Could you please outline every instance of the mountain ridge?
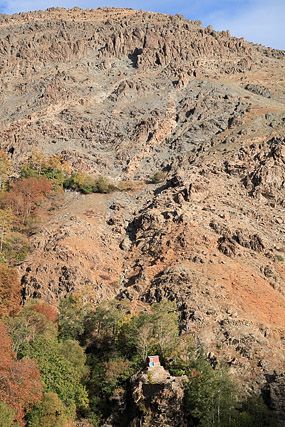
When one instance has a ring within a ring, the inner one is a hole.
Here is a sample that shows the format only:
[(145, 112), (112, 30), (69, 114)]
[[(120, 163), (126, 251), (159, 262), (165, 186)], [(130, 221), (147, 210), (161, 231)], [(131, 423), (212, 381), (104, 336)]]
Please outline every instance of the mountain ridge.
[[(284, 52), (256, 45), (201, 25), (200, 21), (190, 21), (180, 16), (171, 16), (127, 9), (101, 8), (94, 10), (52, 8), (47, 10), (0, 17), (1, 91), (2, 116), (0, 124), (0, 146), (9, 153), (16, 165), (36, 149), (48, 155), (60, 154), (74, 169), (96, 176), (102, 175), (117, 184), (124, 179), (138, 184), (129, 192), (115, 192), (109, 195), (65, 193), (64, 206), (49, 219), (31, 239), (32, 252), (19, 267), (25, 297), (43, 298), (56, 305), (61, 297), (74, 291), (96, 303), (109, 298), (129, 299), (137, 311), (165, 298), (176, 301), (180, 317), (180, 330), (204, 341), (207, 352), (220, 361), (225, 358), (233, 374), (244, 381), (248, 392), (269, 387), (267, 374), (282, 375), (284, 363), (285, 312), (284, 263), (285, 103)], [(155, 183), (151, 180), (155, 172), (164, 172), (162, 182)]]

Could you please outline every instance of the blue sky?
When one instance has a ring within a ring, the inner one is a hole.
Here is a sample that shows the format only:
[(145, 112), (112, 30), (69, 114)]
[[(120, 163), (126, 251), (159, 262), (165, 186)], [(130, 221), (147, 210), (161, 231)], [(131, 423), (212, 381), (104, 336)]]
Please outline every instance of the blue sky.
[(217, 30), (225, 30), (229, 29), (232, 35), (239, 37), (243, 37), (247, 40), (280, 49), (285, 49), (285, 0), (175, 0), (148, 0), (141, 2), (134, 0), (49, 0), (43, 0), (39, 1), (31, 0), (0, 0), (0, 12), (9, 14), (24, 11), (28, 11), (47, 8), (56, 6), (70, 8), (77, 6), (83, 8), (95, 8), (104, 6), (123, 7), (173, 14), (182, 14), (187, 18), (201, 20), (203, 25), (211, 25)]

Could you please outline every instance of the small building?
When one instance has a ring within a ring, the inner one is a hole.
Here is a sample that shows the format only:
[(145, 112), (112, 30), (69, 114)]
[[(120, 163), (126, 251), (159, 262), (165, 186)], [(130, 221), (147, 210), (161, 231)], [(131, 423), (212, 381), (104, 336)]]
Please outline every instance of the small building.
[(157, 367), (162, 365), (160, 365), (159, 356), (155, 355), (156, 356), (148, 356), (147, 361), (148, 359), (148, 366), (151, 367)]

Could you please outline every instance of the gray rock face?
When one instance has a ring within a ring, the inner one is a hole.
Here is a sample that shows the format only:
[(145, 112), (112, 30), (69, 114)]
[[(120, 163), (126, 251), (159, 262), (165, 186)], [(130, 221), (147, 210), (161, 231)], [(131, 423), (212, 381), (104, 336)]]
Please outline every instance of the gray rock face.
[(263, 96), (269, 98), (273, 97), (272, 96), (270, 92), (267, 88), (260, 86), (252, 84), (247, 84), (245, 87), (245, 89), (255, 94)]
[(267, 395), (268, 402), (271, 409), (276, 413), (277, 417), (281, 424), (281, 425), (285, 425), (285, 375), (282, 373), (276, 373), (276, 372), (272, 375), (267, 375), (267, 385), (264, 390)]

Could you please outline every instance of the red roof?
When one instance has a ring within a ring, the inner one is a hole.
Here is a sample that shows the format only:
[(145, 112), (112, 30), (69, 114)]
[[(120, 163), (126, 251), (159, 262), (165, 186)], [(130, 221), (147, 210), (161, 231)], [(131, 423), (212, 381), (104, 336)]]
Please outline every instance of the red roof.
[(149, 360), (153, 362), (159, 362), (159, 356), (148, 356)]

